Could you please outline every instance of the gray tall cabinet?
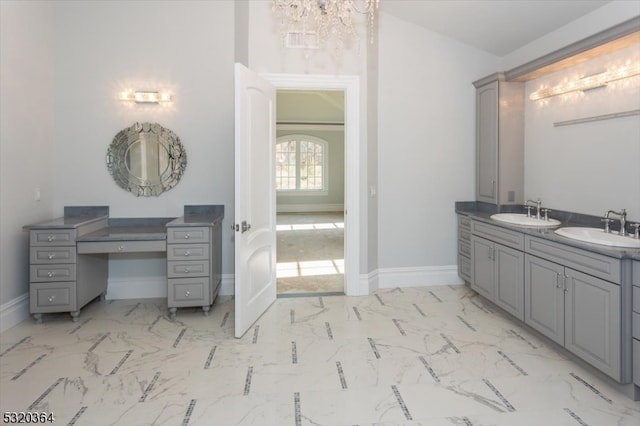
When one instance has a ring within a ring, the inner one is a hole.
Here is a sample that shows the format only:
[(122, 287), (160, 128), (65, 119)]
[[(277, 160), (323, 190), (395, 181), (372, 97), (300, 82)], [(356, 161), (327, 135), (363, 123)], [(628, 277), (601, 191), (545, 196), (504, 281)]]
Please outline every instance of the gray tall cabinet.
[(524, 83), (505, 81), (504, 73), (496, 73), (473, 83), (476, 89), (476, 200), (494, 204), (522, 204), (524, 200), (523, 190), (524, 180)]

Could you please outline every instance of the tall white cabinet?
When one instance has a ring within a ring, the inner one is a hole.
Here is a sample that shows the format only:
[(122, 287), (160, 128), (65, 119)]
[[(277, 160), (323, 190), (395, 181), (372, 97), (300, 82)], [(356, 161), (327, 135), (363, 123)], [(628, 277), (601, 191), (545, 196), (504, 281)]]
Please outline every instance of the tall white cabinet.
[(505, 204), (523, 204), (524, 198), (524, 83), (505, 81), (504, 73), (496, 73), (473, 83), (476, 89), (476, 200), (498, 205)]

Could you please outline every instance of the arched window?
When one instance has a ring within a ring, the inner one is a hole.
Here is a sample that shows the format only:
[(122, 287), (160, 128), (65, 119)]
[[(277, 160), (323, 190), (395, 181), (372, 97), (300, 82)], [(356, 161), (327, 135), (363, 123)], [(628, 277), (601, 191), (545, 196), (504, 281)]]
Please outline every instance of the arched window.
[(308, 135), (287, 135), (276, 139), (276, 160), (275, 164), (276, 190), (282, 192), (327, 192), (327, 179), (326, 175), (328, 152), (328, 144), (325, 140)]

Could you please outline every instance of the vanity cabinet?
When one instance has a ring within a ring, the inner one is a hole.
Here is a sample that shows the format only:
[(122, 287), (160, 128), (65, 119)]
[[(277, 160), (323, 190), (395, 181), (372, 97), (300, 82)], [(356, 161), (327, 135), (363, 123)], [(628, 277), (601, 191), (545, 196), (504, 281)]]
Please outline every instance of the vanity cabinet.
[(211, 226), (202, 226), (192, 227), (188, 226), (168, 227), (167, 232), (167, 260), (168, 304), (170, 315), (174, 319), (178, 307), (188, 307), (201, 306), (206, 317), (214, 300), (218, 293), (221, 280), (221, 227), (220, 222), (216, 222)]
[(458, 276), (466, 282), (471, 282), (471, 219), (465, 215), (458, 215), (458, 254), (457, 258), (458, 262)]
[(476, 89), (476, 200), (494, 204), (523, 204), (524, 175), (524, 83), (505, 81), (504, 74), (498, 73), (472, 83)]
[(106, 224), (106, 220), (76, 227), (62, 228), (58, 227), (50, 228), (36, 228), (30, 230), (29, 265), (29, 271), (30, 313), (37, 322), (41, 322), (43, 313), (54, 313), (69, 312), (73, 321), (77, 321), (81, 308), (98, 296), (104, 297), (107, 286), (108, 265), (106, 256), (102, 255), (84, 256), (78, 256), (76, 245), (76, 238), (81, 235), (92, 231)]
[[(583, 250), (566, 246), (531, 236), (526, 236), (525, 275), (525, 322), (530, 326), (618, 381), (622, 381), (621, 368), (621, 337), (620, 264), (619, 260)], [(580, 267), (581, 272), (573, 268)]]
[(472, 220), (471, 251), (472, 273), (471, 288), (520, 320), (524, 320), (524, 283), (523, 278), (524, 255), (522, 248), (524, 243), (523, 234)]
[(632, 291), (633, 304), (632, 321), (632, 332), (633, 340), (632, 338), (633, 368), (633, 380), (636, 386), (640, 386), (640, 261), (637, 260), (633, 262), (632, 271), (632, 280), (633, 284)]

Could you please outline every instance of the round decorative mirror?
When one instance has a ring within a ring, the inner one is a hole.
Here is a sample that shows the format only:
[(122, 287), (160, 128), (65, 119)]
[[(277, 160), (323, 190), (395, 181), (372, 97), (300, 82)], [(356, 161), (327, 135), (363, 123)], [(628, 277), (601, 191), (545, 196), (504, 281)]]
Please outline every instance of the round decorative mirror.
[(114, 138), (107, 151), (106, 163), (109, 171), (118, 186), (138, 196), (157, 196), (175, 186), (179, 181), (185, 170), (187, 160), (186, 153), (176, 134), (156, 123), (137, 123), (120, 131)]

